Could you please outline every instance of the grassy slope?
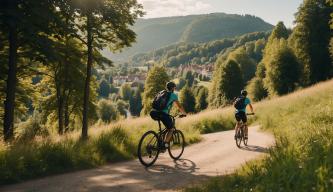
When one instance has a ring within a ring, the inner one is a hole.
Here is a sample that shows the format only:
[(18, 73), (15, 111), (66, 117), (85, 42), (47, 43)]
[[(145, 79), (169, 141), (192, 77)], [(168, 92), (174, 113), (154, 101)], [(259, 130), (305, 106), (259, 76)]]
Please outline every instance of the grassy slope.
[(261, 124), (263, 128), (274, 133), (276, 137), (276, 146), (270, 149), (268, 156), (260, 160), (250, 162), (234, 174), (222, 178), (218, 177), (211, 180), (200, 187), (187, 188), (185, 191), (190, 192), (213, 191), (333, 191), (333, 89), (333, 81), (331, 80), (280, 98), (278, 98), (256, 104), (257, 122)]
[[(61, 137), (53, 135), (47, 138), (41, 138), (24, 143), (16, 143), (11, 146), (6, 146), (0, 142), (0, 185), (3, 184), (13, 183), (33, 178), (76, 170), (90, 168), (113, 162), (136, 158), (136, 151), (138, 142), (142, 134), (149, 129), (157, 130), (158, 124), (149, 118), (141, 118), (126, 120), (108, 125), (96, 125), (90, 128), (89, 133), (90, 137), (88, 141), (84, 142), (79, 140), (80, 132), (75, 133)], [(233, 125), (230, 108), (221, 110), (207, 111), (181, 119), (177, 121), (177, 127), (184, 132), (187, 143), (192, 143), (199, 142), (201, 138), (199, 133), (206, 133), (230, 129), (232, 129)]]

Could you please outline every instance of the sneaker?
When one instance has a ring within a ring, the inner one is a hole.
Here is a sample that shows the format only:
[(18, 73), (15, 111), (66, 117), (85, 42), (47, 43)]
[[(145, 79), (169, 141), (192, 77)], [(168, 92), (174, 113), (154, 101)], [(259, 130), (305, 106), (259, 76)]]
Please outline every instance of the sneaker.
[(248, 136), (244, 136), (244, 139), (247, 140), (248, 138)]

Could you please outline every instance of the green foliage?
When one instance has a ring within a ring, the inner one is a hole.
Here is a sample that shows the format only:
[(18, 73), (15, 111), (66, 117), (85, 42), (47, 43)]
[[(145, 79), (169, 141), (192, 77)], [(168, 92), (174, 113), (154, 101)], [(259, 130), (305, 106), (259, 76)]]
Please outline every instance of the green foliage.
[(131, 86), (128, 84), (123, 84), (120, 89), (120, 95), (123, 100), (128, 101), (129, 101), (132, 96), (133, 93), (132, 92)]
[(106, 123), (110, 123), (112, 121), (118, 120), (119, 114), (116, 107), (110, 100), (102, 99), (98, 101), (97, 108), (97, 112), (98, 116), (102, 121)]
[(153, 99), (157, 93), (165, 89), (166, 84), (169, 80), (167, 73), (165, 68), (155, 65), (148, 73), (147, 78), (145, 82), (143, 97), (143, 109), (141, 113), (144, 114), (148, 114), (151, 110), (152, 106), (151, 106)]
[(227, 60), (227, 61), (223, 63), (223, 59), (220, 59), (217, 63), (215, 67), (215, 73), (213, 79), (213, 83), (210, 94), (209, 103), (211, 107), (216, 107), (223, 106), (227, 104), (233, 99), (239, 95), (244, 86), (244, 83), (240, 67), (238, 63), (237, 63), (233, 60)]
[(270, 95), (280, 95), (289, 93), (295, 90), (300, 80), (301, 75), (300, 70), (300, 65), (298, 62), (296, 57), (293, 52), (288, 46), (286, 40), (282, 39), (280, 40), (276, 39), (273, 40), (269, 51), (270, 61), (266, 63), (266, 76), (264, 80), (264, 85), (267, 89)]
[(261, 124), (265, 130), (273, 131), (276, 139), (276, 144), (268, 150), (268, 155), (263, 159), (248, 163), (244, 168), (239, 169), (236, 173), (222, 178), (215, 178), (201, 187), (185, 190), (188, 191), (209, 191), (213, 189), (216, 191), (234, 191), (238, 192), (245, 191), (273, 191), (309, 191), (309, 189), (316, 191), (333, 191), (333, 186), (330, 181), (333, 175), (331, 171), (333, 168), (333, 158), (332, 154), (333, 148), (332, 140), (333, 132), (331, 128), (333, 125), (333, 119), (331, 114), (333, 113), (333, 104), (331, 94), (333, 85), (332, 81), (317, 85), (309, 89), (274, 100), (263, 103), (257, 105), (256, 109), (258, 116), (257, 122)]
[(177, 90), (181, 90), (186, 84), (186, 80), (185, 79), (181, 77), (181, 79), (180, 77), (177, 85)]
[(258, 77), (254, 77), (249, 83), (246, 88), (246, 89), (248, 92), (249, 97), (254, 101), (259, 101), (267, 97), (268, 96), (268, 92), (264, 85), (263, 79), (262, 79)]
[(208, 94), (208, 89), (204, 87), (200, 87), (200, 90), (199, 88), (197, 95), (195, 92), (194, 94), (196, 97), (196, 104), (195, 108), (197, 112), (199, 112), (206, 109), (208, 106), (208, 100), (207, 102)]
[[(137, 53), (143, 53), (166, 46), (184, 41), (188, 43), (197, 42), (206, 42), (223, 38), (239, 36), (247, 33), (259, 31), (266, 31), (271, 30), (273, 26), (254, 16), (247, 16), (233, 15), (221, 13), (213, 13), (215, 14), (201, 15), (192, 15), (180, 17), (170, 17), (146, 19), (138, 19), (134, 26), (134, 30), (138, 35), (137, 42), (139, 43), (133, 45), (131, 48), (119, 54), (110, 55), (110, 58), (115, 58), (115, 60), (125, 60)], [(204, 25), (210, 25), (208, 27)]]
[[(205, 43), (185, 43), (183, 42), (158, 49), (147, 53), (143, 53), (139, 54), (133, 56), (130, 62), (133, 65), (143, 65), (152, 60), (154, 60), (159, 63), (165, 66), (170, 67), (177, 67), (181, 65), (188, 64), (199, 64), (201, 65), (214, 63), (220, 54), (227, 52), (230, 48), (232, 50), (251, 42), (255, 43), (255, 41), (260, 40), (261, 44), (268, 38), (269, 32), (255, 32), (232, 38), (227, 38), (219, 40), (212, 41)], [(257, 61), (261, 56), (261, 50), (259, 44), (256, 51), (251, 57), (254, 57)]]
[(333, 7), (326, 2), (326, 0), (305, 0), (300, 7), (296, 15), (296, 25), (290, 38), (291, 44), (296, 55), (299, 60), (303, 65), (303, 84), (306, 85), (315, 83), (319, 81), (325, 80), (332, 77), (332, 63), (329, 54), (329, 50), (328, 50), (330, 38), (332, 37), (332, 32), (329, 25), (329, 22), (331, 18), (330, 15), (333, 11)]
[(104, 79), (103, 78), (100, 82), (99, 86), (99, 90), (98, 92), (100, 93), (98, 93), (100, 97), (107, 98), (109, 95), (111, 91), (111, 88), (109, 83)]
[(127, 111), (129, 106), (128, 103), (123, 100), (118, 100), (116, 104), (117, 108), (117, 110), (120, 114), (126, 118), (127, 116)]
[(243, 47), (241, 47), (232, 52), (228, 55), (228, 59), (236, 62), (239, 64), (241, 72), (241, 74), (243, 77), (244, 82), (246, 82), (250, 80), (255, 74), (256, 68), (256, 64), (254, 60), (246, 53), (246, 49)]
[(142, 103), (141, 90), (139, 89), (137, 89), (134, 94), (131, 98), (129, 102), (129, 109), (132, 116), (140, 116), (140, 113), (142, 109)]
[(104, 164), (107, 162), (114, 162), (122, 160), (127, 160), (133, 158), (136, 152), (136, 148), (135, 144), (127, 131), (120, 127), (116, 127), (104, 132), (97, 137), (93, 137), (88, 141), (83, 142), (82, 140), (66, 139), (57, 142), (49, 140), (41, 141), (42, 142), (20, 143), (4, 150), (0, 150), (0, 184), (6, 184), (42, 176), (89, 168)]
[(191, 113), (195, 112), (196, 101), (192, 91), (188, 84), (186, 84), (186, 86), (181, 90), (179, 94), (179, 98), (180, 102), (184, 109), (187, 113)]
[(184, 78), (186, 82), (186, 85), (187, 83), (189, 87), (192, 87), (195, 79), (194, 75), (191, 71), (187, 71), (184, 76)]
[(229, 15), (222, 13), (213, 13), (201, 18), (195, 20), (188, 26), (183, 35), (182, 40), (186, 42), (205, 42), (217, 39), (228, 37), (232, 37), (240, 35), (247, 33), (258, 31), (265, 31), (270, 30), (272, 26), (268, 25), (264, 21), (257, 17), (249, 15), (242, 16), (236, 15)]

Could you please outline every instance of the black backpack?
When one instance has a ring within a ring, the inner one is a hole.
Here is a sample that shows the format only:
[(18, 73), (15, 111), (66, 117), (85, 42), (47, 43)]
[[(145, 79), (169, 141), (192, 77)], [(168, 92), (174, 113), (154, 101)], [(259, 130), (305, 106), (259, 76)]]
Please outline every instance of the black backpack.
[(246, 107), (245, 102), (245, 98), (244, 96), (240, 96), (236, 98), (234, 102), (234, 107), (238, 110), (244, 109)]
[(171, 94), (172, 93), (165, 90), (161, 91), (155, 96), (155, 97), (152, 104), (152, 108), (158, 111), (161, 111), (166, 108)]

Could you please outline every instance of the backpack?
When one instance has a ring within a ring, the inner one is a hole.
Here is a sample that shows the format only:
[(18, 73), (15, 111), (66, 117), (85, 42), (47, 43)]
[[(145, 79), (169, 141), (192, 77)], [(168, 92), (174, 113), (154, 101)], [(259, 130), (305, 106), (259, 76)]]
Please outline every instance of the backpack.
[(240, 96), (236, 98), (234, 102), (234, 107), (238, 110), (244, 109), (246, 108), (245, 101), (245, 97), (241, 96)]
[(161, 111), (166, 108), (171, 94), (172, 93), (165, 90), (161, 91), (155, 96), (155, 97), (152, 104), (152, 108), (158, 111)]

